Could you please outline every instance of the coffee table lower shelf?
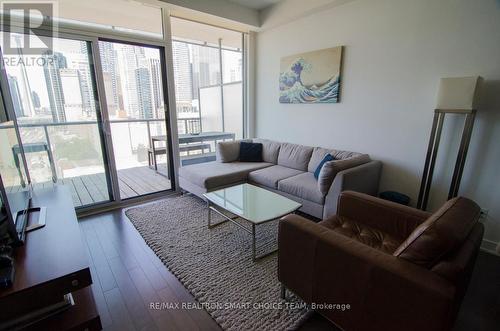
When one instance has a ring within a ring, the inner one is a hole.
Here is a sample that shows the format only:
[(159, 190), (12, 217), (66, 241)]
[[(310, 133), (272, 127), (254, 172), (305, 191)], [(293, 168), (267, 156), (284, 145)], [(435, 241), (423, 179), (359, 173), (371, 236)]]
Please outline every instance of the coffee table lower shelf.
[[(278, 250), (277, 248), (260, 255), (257, 255), (256, 225), (265, 224), (269, 222), (279, 220), (281, 217), (273, 219), (260, 223), (254, 223), (247, 220), (239, 216), (229, 217), (222, 212), (223, 211), (218, 210), (216, 205), (209, 201), (207, 202), (208, 212), (208, 228), (211, 229), (215, 227), (225, 223), (230, 222), (236, 225), (248, 233), (252, 235), (252, 257), (253, 261), (257, 261), (270, 255), (274, 253)], [(212, 224), (212, 217), (211, 213), (212, 211), (224, 218), (224, 220), (214, 224)], [(241, 224), (235, 220), (240, 218), (247, 222), (251, 224), (250, 227), (245, 226)]]

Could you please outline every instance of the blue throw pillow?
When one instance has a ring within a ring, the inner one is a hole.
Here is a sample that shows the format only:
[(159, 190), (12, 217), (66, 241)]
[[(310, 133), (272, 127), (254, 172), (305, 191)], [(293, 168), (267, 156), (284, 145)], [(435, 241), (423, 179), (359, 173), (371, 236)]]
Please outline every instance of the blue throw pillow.
[(335, 158), (330, 154), (326, 154), (322, 160), (318, 165), (314, 173), (314, 176), (317, 180), (319, 177), (319, 175), (322, 168), (325, 163), (331, 161), (335, 160)]
[(240, 144), (239, 161), (244, 162), (261, 162), (263, 161), (262, 157), (262, 153), (263, 145), (260, 143), (253, 143), (245, 142), (241, 141)]

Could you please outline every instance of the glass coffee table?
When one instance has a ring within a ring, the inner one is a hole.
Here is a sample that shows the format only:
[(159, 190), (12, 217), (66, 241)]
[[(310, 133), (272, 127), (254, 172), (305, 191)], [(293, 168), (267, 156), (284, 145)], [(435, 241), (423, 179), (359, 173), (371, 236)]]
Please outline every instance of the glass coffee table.
[[(273, 253), (278, 249), (275, 249), (259, 256), (256, 255), (256, 227), (265, 223), (276, 220), (299, 209), (302, 205), (292, 200), (270, 191), (250, 184), (242, 184), (203, 194), (208, 202), (208, 227), (211, 228), (230, 221), (252, 235), (252, 257), (254, 261), (263, 258)], [(215, 212), (224, 218), (224, 220), (215, 224), (211, 224), (211, 212)], [(248, 226), (236, 222), (237, 217), (243, 219)], [(225, 212), (235, 215), (234, 217), (227, 216)]]

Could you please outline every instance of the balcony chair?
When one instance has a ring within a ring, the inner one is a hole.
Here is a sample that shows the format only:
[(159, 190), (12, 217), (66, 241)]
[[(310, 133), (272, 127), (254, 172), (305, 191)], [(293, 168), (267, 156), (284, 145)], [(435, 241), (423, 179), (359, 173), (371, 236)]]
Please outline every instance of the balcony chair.
[[(301, 298), (314, 309), (343, 330), (420, 330), (451, 330), (466, 291), (484, 231), (483, 225), (479, 223), (480, 209), (476, 203), (463, 197), (453, 198), (432, 214), (360, 193), (345, 191), (340, 196), (336, 215), (317, 223), (296, 215), (288, 215), (279, 222), (279, 255), (278, 277), (282, 285), (282, 296), (286, 296), (286, 289), (290, 290)], [(350, 309), (338, 309), (342, 306), (321, 306), (317, 304), (348, 304)]]

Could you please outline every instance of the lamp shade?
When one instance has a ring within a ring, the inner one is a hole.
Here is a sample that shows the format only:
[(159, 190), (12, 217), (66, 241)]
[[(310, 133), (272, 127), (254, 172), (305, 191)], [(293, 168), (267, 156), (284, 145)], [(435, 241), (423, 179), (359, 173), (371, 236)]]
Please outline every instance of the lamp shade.
[(441, 78), (440, 82), (436, 109), (445, 110), (470, 110), (475, 109), (475, 99), (477, 90), (478, 82), (481, 78), (478, 76), (474, 76), (470, 77)]

